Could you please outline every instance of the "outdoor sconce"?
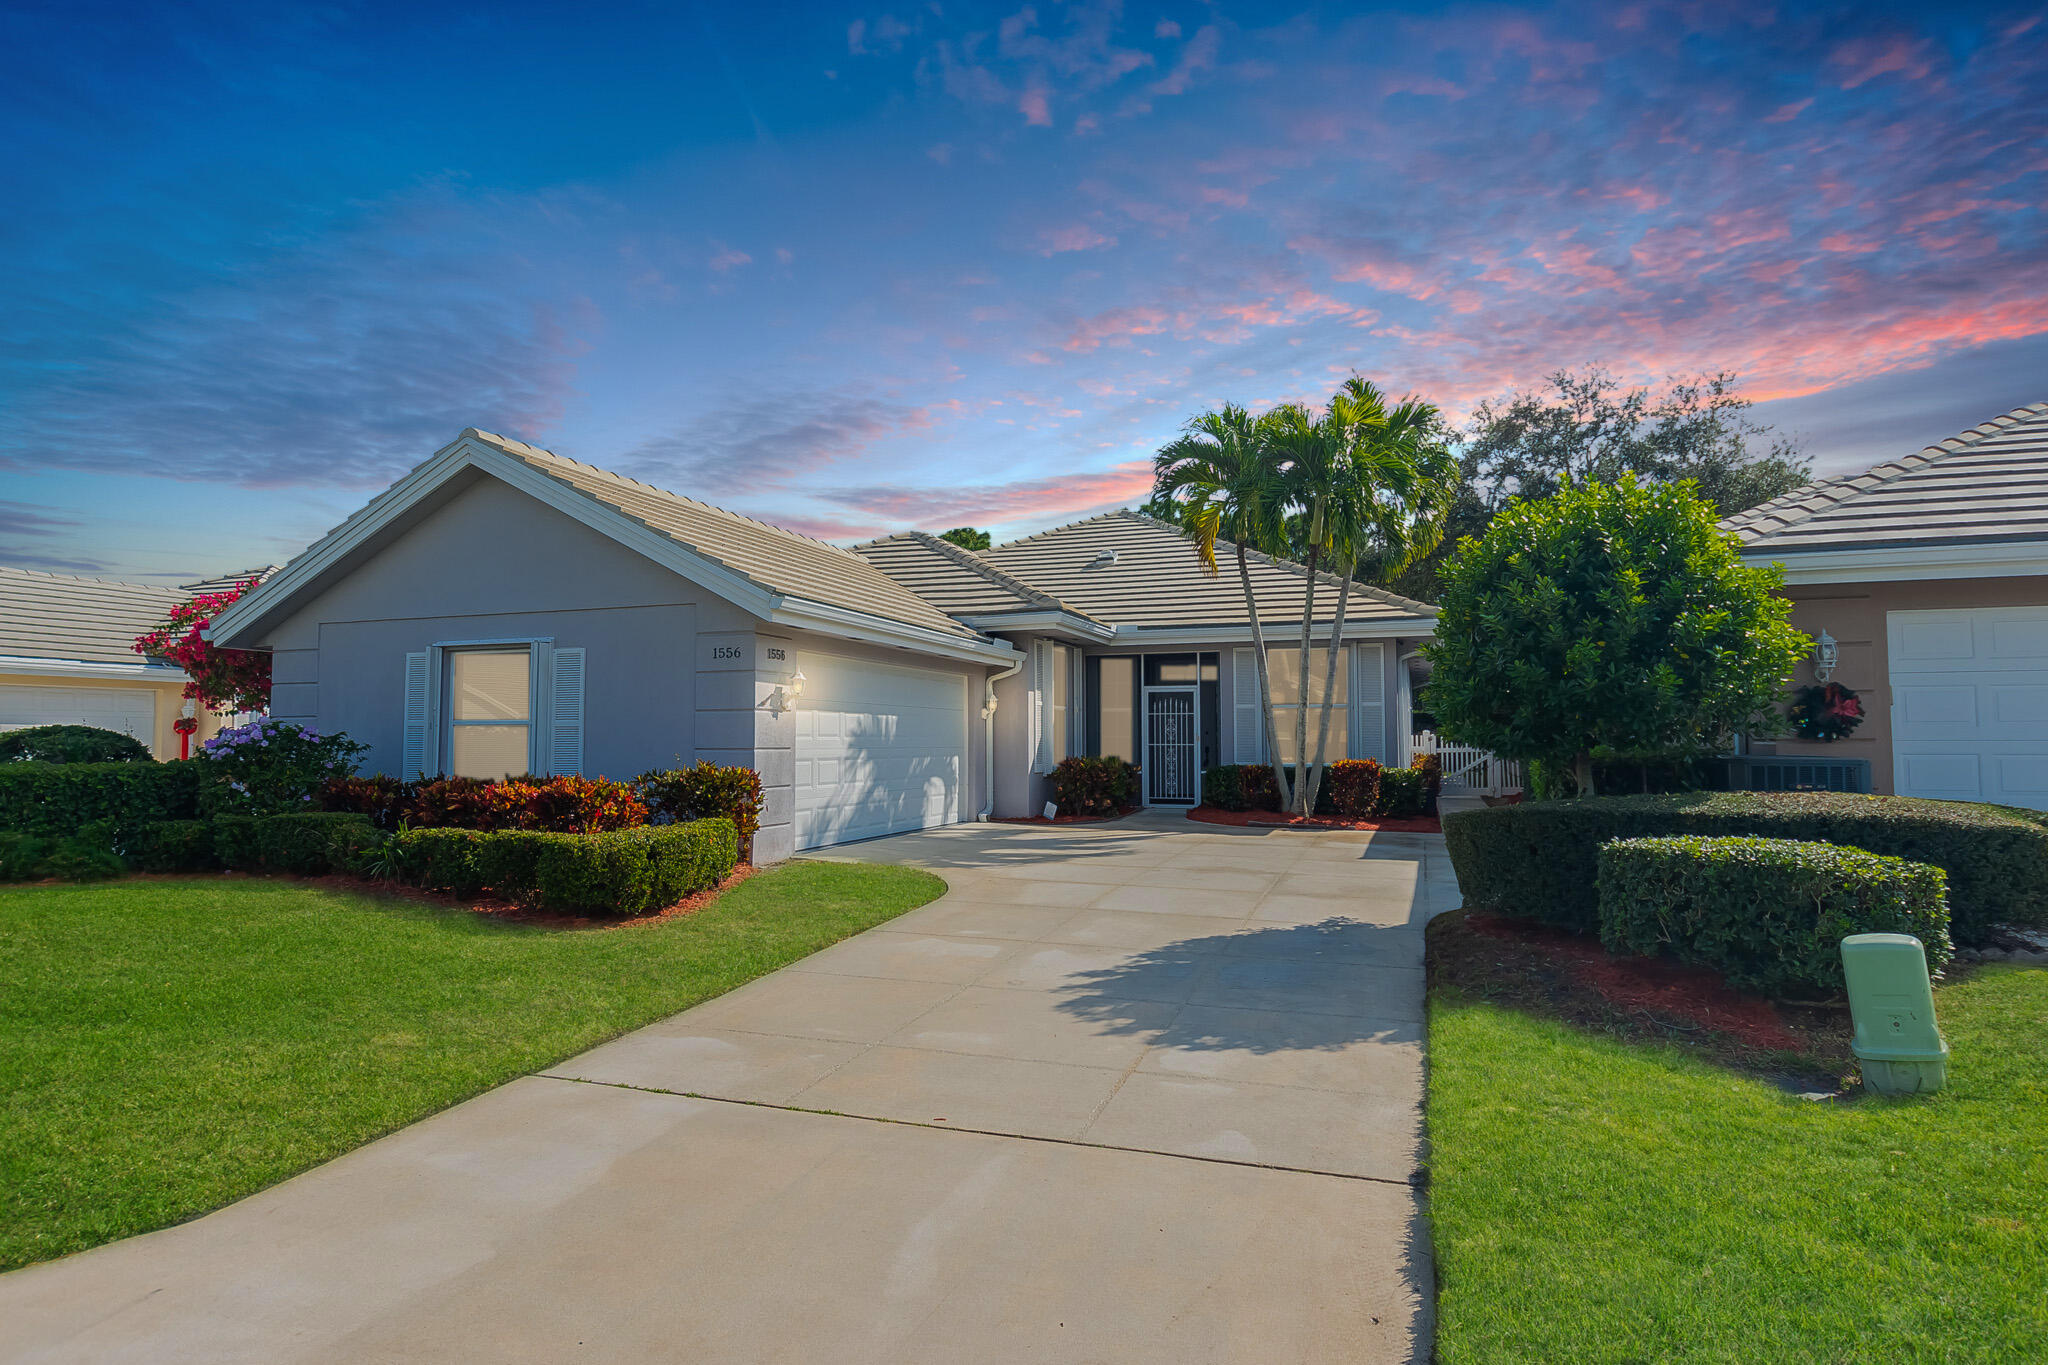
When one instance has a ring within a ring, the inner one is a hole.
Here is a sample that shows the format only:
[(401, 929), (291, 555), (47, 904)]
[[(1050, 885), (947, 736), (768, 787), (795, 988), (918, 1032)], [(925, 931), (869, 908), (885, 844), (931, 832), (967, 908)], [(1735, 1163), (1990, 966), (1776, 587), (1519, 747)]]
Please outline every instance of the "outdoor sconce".
[(1814, 654), (1814, 676), (1818, 683), (1825, 684), (1829, 681), (1838, 664), (1838, 646), (1836, 640), (1823, 628), (1819, 633)]
[(794, 709), (804, 689), (806, 678), (799, 668), (786, 683), (778, 685), (763, 704), (772, 714), (779, 715)]

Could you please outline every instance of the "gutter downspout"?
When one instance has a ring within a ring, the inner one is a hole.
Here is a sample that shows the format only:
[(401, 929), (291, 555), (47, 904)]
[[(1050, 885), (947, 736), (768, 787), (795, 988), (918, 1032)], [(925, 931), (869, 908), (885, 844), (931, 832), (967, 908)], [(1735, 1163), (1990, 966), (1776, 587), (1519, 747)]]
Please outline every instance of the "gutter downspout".
[(985, 681), (985, 700), (981, 711), (985, 732), (985, 761), (986, 801), (976, 817), (978, 823), (990, 822), (994, 801), (994, 776), (995, 740), (993, 726), (993, 717), (997, 709), (996, 684), (1016, 675), (1024, 668), (1028, 654), (1002, 671), (988, 675)]

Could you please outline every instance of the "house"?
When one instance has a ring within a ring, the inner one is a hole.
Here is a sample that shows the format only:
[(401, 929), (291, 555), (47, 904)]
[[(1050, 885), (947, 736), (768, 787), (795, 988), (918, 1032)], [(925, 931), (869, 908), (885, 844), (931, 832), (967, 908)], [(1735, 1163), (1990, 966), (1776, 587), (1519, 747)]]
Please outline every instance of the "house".
[[(1174, 528), (1132, 513), (1110, 513), (978, 554), (922, 534), (894, 535), (846, 550), (500, 436), (469, 429), (214, 620), (214, 642), (273, 652), (272, 715), (347, 733), (370, 746), (366, 768), (406, 775), (542, 772), (621, 776), (702, 759), (755, 768), (765, 789), (757, 858), (956, 821), (1037, 813), (1050, 792), (1046, 773), (1067, 754), (1113, 753), (1141, 764), (1148, 803), (1193, 804), (1204, 765), (1262, 757), (1252, 650), (1233, 561), (1209, 577)], [(1341, 646), (1331, 753), (1384, 757), (1400, 753), (1399, 661), (1432, 632), (1432, 608), (1357, 584)], [(1281, 696), (1297, 659), (1305, 570), (1261, 555), (1251, 564), (1262, 617), (1273, 630), (1271, 665)], [(1318, 577), (1319, 615), (1334, 615), (1337, 580)]]
[[(1729, 519), (1749, 562), (1782, 564), (1795, 626), (1834, 645), (1833, 679), (1858, 693), (1866, 718), (1853, 733), (1829, 743), (1782, 739), (1760, 751), (1807, 758), (1863, 760), (1875, 792), (2048, 808), (2048, 404), (2035, 402), (1915, 453), (1855, 475), (1819, 481)], [(1818, 651), (1795, 682), (1812, 682), (1811, 669), (1827, 666)]]
[[(0, 566), (0, 731), (52, 724), (85, 724), (125, 733), (145, 743), (159, 760), (178, 757), (181, 742), (173, 727), (182, 712), (187, 675), (174, 665), (136, 655), (132, 641), (164, 621), (171, 607), (189, 597), (184, 590)], [(218, 730), (218, 718), (198, 711), (195, 742)]]

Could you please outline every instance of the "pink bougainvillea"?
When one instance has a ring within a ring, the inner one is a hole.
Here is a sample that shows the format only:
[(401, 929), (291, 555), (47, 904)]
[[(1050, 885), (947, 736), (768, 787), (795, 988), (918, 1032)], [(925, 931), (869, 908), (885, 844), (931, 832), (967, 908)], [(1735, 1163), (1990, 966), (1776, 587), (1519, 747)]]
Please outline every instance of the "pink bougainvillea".
[(136, 653), (168, 660), (183, 669), (189, 677), (182, 694), (215, 711), (259, 711), (267, 709), (271, 684), (271, 656), (266, 652), (220, 648), (202, 638), (202, 632), (214, 616), (255, 587), (259, 580), (251, 578), (233, 587), (200, 595), (172, 608), (165, 623), (134, 640)]

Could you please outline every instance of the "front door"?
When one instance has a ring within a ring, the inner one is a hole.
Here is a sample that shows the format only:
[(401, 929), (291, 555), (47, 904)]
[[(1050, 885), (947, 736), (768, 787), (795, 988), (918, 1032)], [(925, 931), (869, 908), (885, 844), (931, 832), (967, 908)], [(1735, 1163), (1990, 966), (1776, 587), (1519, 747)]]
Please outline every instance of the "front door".
[(1200, 794), (1200, 744), (1198, 694), (1195, 687), (1181, 688), (1147, 688), (1145, 697), (1146, 737), (1144, 761), (1145, 799), (1147, 803), (1195, 804)]

